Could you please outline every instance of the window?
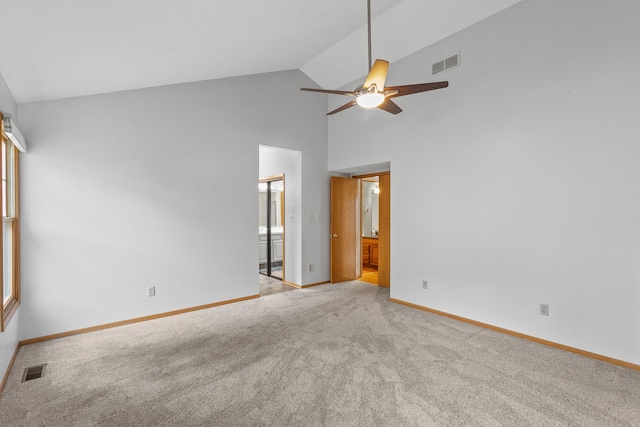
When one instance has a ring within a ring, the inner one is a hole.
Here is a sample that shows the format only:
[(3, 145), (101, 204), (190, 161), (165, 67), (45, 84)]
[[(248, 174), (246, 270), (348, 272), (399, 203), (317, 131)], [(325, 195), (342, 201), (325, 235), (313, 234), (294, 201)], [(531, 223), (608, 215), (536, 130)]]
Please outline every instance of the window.
[[(1, 274), (2, 280), (2, 303), (0, 307), (0, 331), (4, 331), (6, 324), (18, 308), (20, 292), (19, 285), (19, 243), (18, 188), (18, 150), (5, 135), (2, 125), (2, 143), (0, 161), (2, 165), (2, 223), (1, 236), (2, 244), (1, 248), (2, 254)], [(0, 123), (2, 123), (2, 117), (0, 112)]]

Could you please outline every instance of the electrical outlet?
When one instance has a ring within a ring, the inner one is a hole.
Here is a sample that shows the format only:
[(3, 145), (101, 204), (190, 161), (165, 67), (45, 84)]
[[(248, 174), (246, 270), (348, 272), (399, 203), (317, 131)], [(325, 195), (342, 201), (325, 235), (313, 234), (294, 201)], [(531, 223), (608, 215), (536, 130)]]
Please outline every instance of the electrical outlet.
[(147, 288), (147, 296), (152, 297), (150, 296), (155, 296), (155, 286), (150, 286), (148, 287)]
[(542, 304), (541, 302), (540, 307), (540, 315), (547, 316), (549, 316), (549, 305), (547, 304)]
[(313, 269), (313, 264), (308, 264), (308, 272), (311, 272)]
[(427, 280), (423, 280), (422, 283), (422, 288), (426, 290), (428, 289), (428, 282)]

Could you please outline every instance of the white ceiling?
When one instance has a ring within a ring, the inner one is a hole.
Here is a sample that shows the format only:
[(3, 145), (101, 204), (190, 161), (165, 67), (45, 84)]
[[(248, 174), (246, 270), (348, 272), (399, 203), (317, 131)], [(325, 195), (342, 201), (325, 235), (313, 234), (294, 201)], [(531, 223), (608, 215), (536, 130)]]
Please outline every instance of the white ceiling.
[[(18, 103), (45, 100), (292, 69), (300, 69), (323, 88), (337, 88), (367, 74), (366, 0), (16, 0), (0, 0), (0, 71)], [(522, 0), (372, 0), (373, 56), (393, 62)]]

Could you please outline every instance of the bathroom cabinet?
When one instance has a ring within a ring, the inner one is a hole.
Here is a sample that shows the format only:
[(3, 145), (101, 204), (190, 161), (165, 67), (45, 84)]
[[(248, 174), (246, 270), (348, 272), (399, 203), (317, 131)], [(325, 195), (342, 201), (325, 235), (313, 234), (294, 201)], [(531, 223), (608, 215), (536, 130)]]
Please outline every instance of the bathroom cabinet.
[(371, 267), (377, 267), (378, 263), (378, 239), (372, 238), (362, 237), (362, 255), (363, 265)]
[[(271, 237), (271, 262), (277, 262), (283, 260), (283, 239), (282, 232), (272, 232)], [(259, 263), (263, 264), (267, 262), (267, 238), (266, 233), (259, 233)]]

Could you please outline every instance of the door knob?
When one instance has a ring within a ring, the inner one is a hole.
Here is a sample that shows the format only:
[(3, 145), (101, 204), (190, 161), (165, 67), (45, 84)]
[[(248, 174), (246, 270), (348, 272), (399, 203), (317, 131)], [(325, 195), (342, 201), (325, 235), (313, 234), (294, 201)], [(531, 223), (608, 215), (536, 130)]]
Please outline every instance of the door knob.
[(331, 237), (336, 238), (338, 237), (338, 234), (333, 233), (335, 234), (331, 235)]

